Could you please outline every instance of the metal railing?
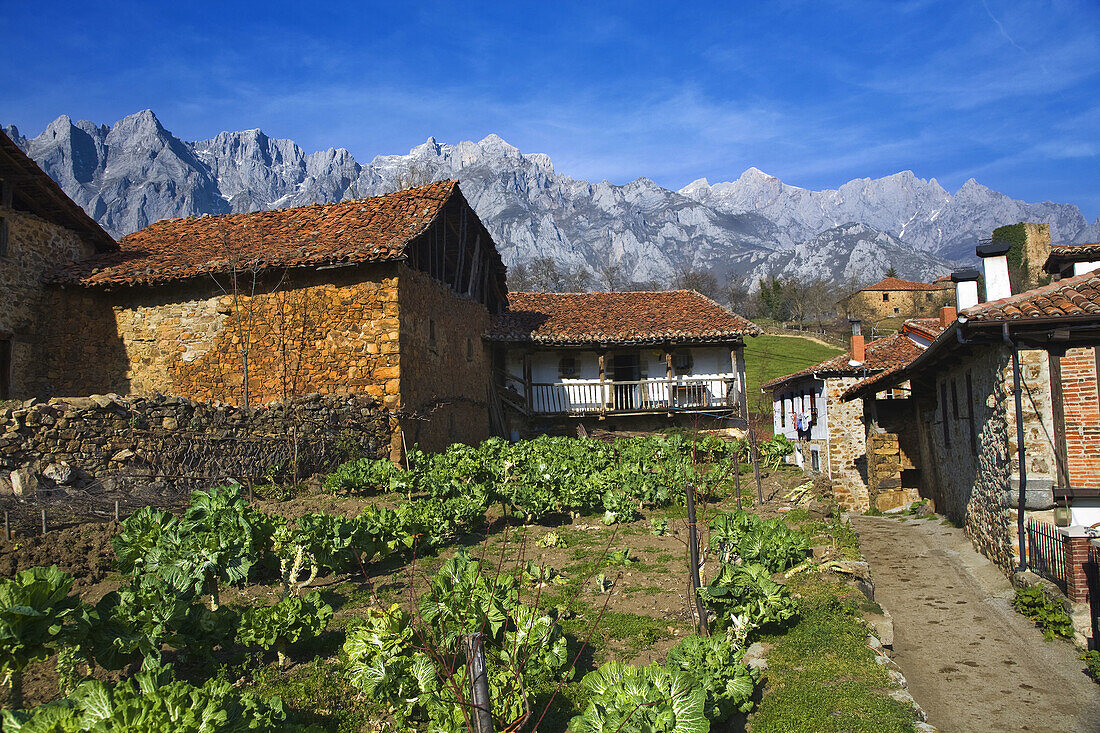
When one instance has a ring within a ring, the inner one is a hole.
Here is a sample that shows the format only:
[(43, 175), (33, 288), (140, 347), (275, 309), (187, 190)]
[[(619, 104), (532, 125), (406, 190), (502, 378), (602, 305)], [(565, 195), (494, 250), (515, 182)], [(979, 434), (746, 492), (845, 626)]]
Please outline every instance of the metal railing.
[(1053, 524), (1035, 519), (1028, 519), (1026, 523), (1026, 534), (1028, 565), (1033, 572), (1052, 581), (1065, 593), (1067, 586), (1067, 573), (1065, 553), (1065, 536), (1058, 532)]
[[(630, 413), (739, 409), (740, 397), (735, 380), (726, 378), (683, 378), (662, 378), (622, 381), (574, 380), (551, 383), (534, 383), (530, 384), (529, 411), (539, 414)], [(524, 385), (516, 385), (521, 391)]]

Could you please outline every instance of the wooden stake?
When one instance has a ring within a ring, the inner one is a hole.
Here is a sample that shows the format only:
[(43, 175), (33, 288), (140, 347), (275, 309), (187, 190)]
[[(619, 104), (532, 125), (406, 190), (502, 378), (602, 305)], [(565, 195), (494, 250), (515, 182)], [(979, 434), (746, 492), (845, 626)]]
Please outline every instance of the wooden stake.
[(689, 590), (692, 596), (697, 616), (697, 631), (704, 636), (709, 636), (706, 613), (702, 600), (697, 592), (701, 584), (699, 573), (699, 548), (697, 532), (696, 519), (695, 490), (692, 482), (687, 482), (686, 487), (686, 494), (688, 518), (689, 552)]
[(466, 636), (465, 640), (470, 684), (470, 693), (473, 710), (476, 733), (490, 733), (494, 731), (485, 661), (484, 650), (481, 633), (474, 633)]
[(11, 535), (9, 521), (9, 515), (7, 509), (4, 512), (4, 527), (5, 537), (7, 540), (11, 540)]
[(46, 510), (43, 508), (41, 511), (41, 520), (42, 534), (46, 536), (47, 530), (47, 525)]
[(114, 503), (114, 513), (115, 521), (117, 524), (120, 520), (120, 505), (118, 499)]
[(762, 486), (759, 463), (759, 454), (755, 428), (750, 425), (751, 447), (751, 453), (756, 484), (758, 492), (758, 506), (762, 505), (764, 501), (762, 490)]

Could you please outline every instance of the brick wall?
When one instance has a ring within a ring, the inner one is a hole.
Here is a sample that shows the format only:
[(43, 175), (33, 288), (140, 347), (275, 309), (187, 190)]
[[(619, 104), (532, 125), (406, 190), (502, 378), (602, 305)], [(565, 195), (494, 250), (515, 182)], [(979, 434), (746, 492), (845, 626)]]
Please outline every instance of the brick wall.
[(1066, 356), (1061, 358), (1061, 368), (1067, 461), (1070, 486), (1084, 488), (1100, 488), (1100, 398), (1097, 381), (1095, 348), (1076, 348), (1068, 350)]
[(3, 295), (3, 306), (0, 310), (0, 338), (12, 340), (12, 398), (26, 398), (36, 393), (40, 374), (39, 365), (44, 313), (47, 320), (53, 316), (50, 310), (43, 310), (45, 290), (41, 284), (42, 275), (57, 265), (84, 259), (94, 253), (94, 247), (84, 242), (76, 233), (25, 212), (0, 207), (0, 216), (7, 220), (9, 236), (7, 256), (0, 258), (0, 291)]

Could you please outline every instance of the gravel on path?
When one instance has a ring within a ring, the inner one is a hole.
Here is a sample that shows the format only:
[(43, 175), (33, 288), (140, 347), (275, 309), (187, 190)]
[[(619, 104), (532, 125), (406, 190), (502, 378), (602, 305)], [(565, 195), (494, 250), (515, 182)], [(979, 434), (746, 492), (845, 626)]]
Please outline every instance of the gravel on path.
[(945, 733), (974, 733), (1010, 731), (1036, 731), (1064, 733), (1100, 733), (1100, 687), (1084, 674), (1078, 651), (1069, 642), (1044, 640), (1038, 628), (1011, 607), (1013, 589), (1003, 573), (973, 548), (963, 531), (934, 519), (902, 521), (887, 517), (852, 516), (852, 524), (857, 533), (875, 585), (875, 600), (892, 615), (894, 627), (893, 657), (907, 678), (910, 692), (928, 715), (928, 722)]

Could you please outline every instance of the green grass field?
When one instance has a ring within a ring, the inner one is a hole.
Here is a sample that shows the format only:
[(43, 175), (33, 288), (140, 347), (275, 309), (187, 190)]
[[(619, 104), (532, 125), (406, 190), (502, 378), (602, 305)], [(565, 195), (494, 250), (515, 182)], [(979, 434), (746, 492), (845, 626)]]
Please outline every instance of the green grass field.
[(760, 336), (745, 338), (745, 347), (746, 379), (748, 388), (748, 401), (751, 411), (758, 411), (765, 408), (770, 409), (770, 399), (760, 393), (760, 385), (774, 378), (800, 370), (841, 353), (841, 349), (799, 337), (778, 336), (765, 334)]

